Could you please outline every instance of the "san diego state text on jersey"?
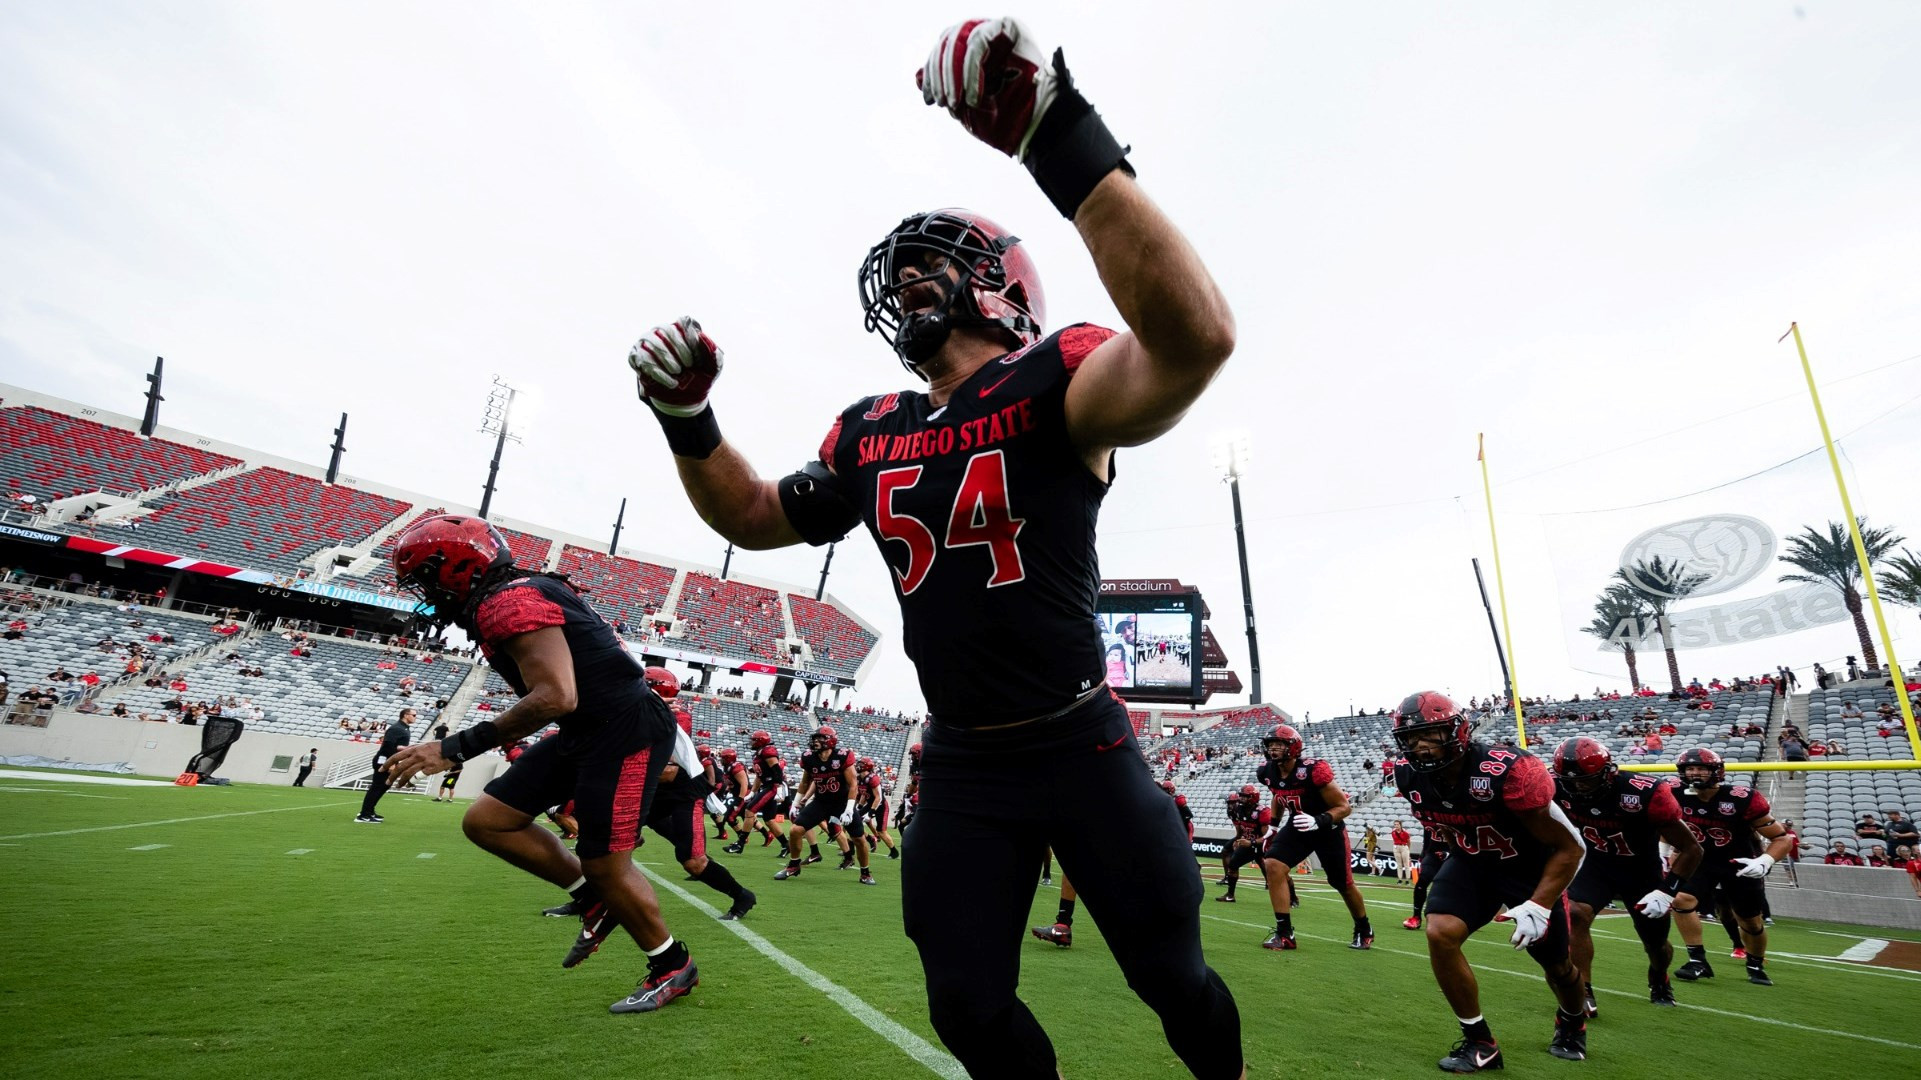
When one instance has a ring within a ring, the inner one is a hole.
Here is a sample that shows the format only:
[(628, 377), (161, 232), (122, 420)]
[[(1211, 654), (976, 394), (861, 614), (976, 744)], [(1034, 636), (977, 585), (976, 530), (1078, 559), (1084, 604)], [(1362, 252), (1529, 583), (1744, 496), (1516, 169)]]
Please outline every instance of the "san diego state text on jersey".
[(1660, 778), (1617, 772), (1610, 785), (1590, 799), (1574, 798), (1564, 790), (1557, 790), (1556, 801), (1581, 833), (1589, 853), (1614, 857), (1659, 857), (1659, 826), (1681, 820), (1681, 812), (1670, 785)]
[(853, 754), (848, 749), (834, 749), (824, 762), (814, 753), (807, 753), (803, 763), (812, 783), (814, 797), (845, 798), (848, 793), (843, 787), (844, 771), (853, 760)]
[(628, 651), (609, 625), (559, 577), (532, 575), (512, 580), (479, 603), (471, 629), (487, 661), (517, 693), (524, 695), (528, 689), (513, 658), (498, 646), (506, 639), (546, 627), (561, 626), (573, 659), (577, 699), (576, 711), (556, 721), (564, 729), (583, 720), (591, 724), (639, 707), (649, 694), (644, 681), (644, 668)]
[(944, 723), (967, 727), (1012, 723), (1061, 709), (1104, 682), (1102, 650), (1093, 614), (1100, 581), (1095, 544), (1096, 519), (1109, 484), (1089, 471), (1065, 430), (1066, 387), (1081, 362), (1114, 332), (1081, 323), (981, 367), (938, 408), (922, 393), (906, 392), (865, 399), (842, 412), (821, 447), (821, 458), (837, 475), (840, 492), (855, 506), (892, 570), (903, 617), (903, 648), (914, 663), (932, 716)]
[(1257, 767), (1256, 780), (1272, 792), (1277, 807), (1314, 815), (1328, 811), (1329, 807), (1321, 792), (1325, 786), (1335, 781), (1331, 764), (1321, 760), (1301, 759), (1283, 775), (1275, 763), (1267, 762)]
[(1454, 852), (1465, 856), (1507, 859), (1519, 856), (1544, 863), (1549, 850), (1526, 829), (1516, 812), (1551, 806), (1555, 784), (1543, 763), (1527, 751), (1488, 746), (1473, 741), (1462, 755), (1462, 762), (1451, 784), (1444, 786), (1440, 774), (1416, 772), (1406, 761), (1396, 763), (1395, 782), (1423, 825), (1429, 842), (1444, 841)]
[(1761, 852), (1761, 846), (1755, 830), (1755, 823), (1769, 819), (1772, 807), (1761, 793), (1745, 785), (1724, 785), (1704, 800), (1692, 789), (1684, 788), (1677, 797), (1681, 812), (1689, 830), (1704, 847), (1703, 864), (1725, 862), (1737, 858), (1753, 858)]

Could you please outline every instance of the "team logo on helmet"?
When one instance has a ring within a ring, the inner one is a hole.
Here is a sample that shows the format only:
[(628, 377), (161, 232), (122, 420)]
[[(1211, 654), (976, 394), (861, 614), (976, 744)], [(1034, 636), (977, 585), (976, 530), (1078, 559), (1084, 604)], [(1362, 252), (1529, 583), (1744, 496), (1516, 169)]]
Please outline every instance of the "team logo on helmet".
[[(1719, 786), (1725, 780), (1725, 764), (1721, 756), (1713, 750), (1702, 747), (1695, 747), (1684, 751), (1676, 759), (1676, 769), (1684, 783), (1697, 787)], [(1705, 782), (1692, 781), (1689, 777), (1690, 768), (1707, 770)]]
[(1553, 756), (1552, 769), (1556, 779), (1564, 792), (1573, 797), (1591, 798), (1600, 794), (1610, 786), (1619, 770), (1606, 746), (1593, 738), (1583, 736), (1565, 740), (1557, 748)]
[(677, 697), (679, 682), (677, 677), (667, 668), (656, 666), (647, 666), (645, 670), (644, 677), (649, 688), (658, 696), (664, 700), (671, 700)]
[(935, 356), (954, 327), (989, 327), (1004, 331), (1014, 348), (1041, 340), (1046, 306), (1037, 271), (1018, 239), (987, 218), (969, 211), (950, 208), (909, 216), (869, 251), (858, 274), (865, 329), (881, 334), (909, 370), (920, 376), (919, 366)]
[(397, 585), (418, 595), (432, 610), (420, 613), (443, 626), (453, 621), (469, 604), (490, 575), (499, 569), (513, 567), (513, 558), (505, 537), (484, 519), (464, 515), (438, 514), (420, 518), (404, 529), (396, 540), (391, 559)]

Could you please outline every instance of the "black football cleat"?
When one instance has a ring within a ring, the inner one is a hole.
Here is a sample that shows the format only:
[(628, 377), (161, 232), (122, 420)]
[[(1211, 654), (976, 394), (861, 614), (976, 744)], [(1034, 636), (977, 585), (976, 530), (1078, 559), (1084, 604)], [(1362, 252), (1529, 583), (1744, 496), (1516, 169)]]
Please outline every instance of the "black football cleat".
[(1591, 1018), (1598, 1018), (1598, 1005), (1592, 984), (1584, 984), (1586, 1017)]
[(743, 889), (741, 895), (733, 904), (728, 911), (720, 916), (721, 921), (737, 921), (743, 919), (757, 903), (757, 896), (750, 890)]
[(1035, 926), (1030, 929), (1031, 934), (1037, 939), (1054, 944), (1061, 948), (1067, 948), (1071, 946), (1072, 937), (1071, 926), (1062, 922), (1049, 925)]
[(853, 856), (850, 854), (843, 857), (840, 863), (836, 868), (838, 870), (846, 870), (854, 867), (855, 861)]
[(1229, 903), (1233, 903), (1237, 902), (1235, 895), (1230, 893), (1217, 896), (1213, 898), (1216, 902)]
[(1650, 1003), (1657, 1006), (1670, 1007), (1677, 1007), (1678, 1003), (1675, 999), (1671, 983), (1664, 979), (1659, 984), (1650, 984), (1649, 993)]
[(632, 994), (610, 1006), (611, 1013), (644, 1013), (658, 1010), (677, 998), (686, 994), (699, 984), (697, 965), (689, 958), (681, 967), (673, 971), (649, 975), (638, 985)]
[(878, 883), (872, 876), (870, 872), (864, 871), (858, 879), (858, 884), (872, 886)]
[(791, 864), (777, 872), (774, 878), (777, 881), (797, 878), (801, 872), (801, 868), (799, 865)]
[(571, 917), (580, 915), (583, 910), (582, 901), (571, 899), (564, 904), (543, 909), (542, 914), (548, 917)]
[(1766, 972), (1763, 964), (1750, 959), (1746, 967), (1747, 976), (1750, 983), (1763, 986), (1772, 986), (1773, 982)]
[(1438, 1062), (1439, 1068), (1450, 1073), (1471, 1073), (1486, 1070), (1504, 1069), (1504, 1063), (1498, 1043), (1464, 1038), (1451, 1049), (1449, 1055)]
[(596, 900), (589, 903), (580, 914), (582, 927), (562, 963), (563, 968), (570, 969), (578, 965), (594, 953), (619, 924), (603, 900)]
[(1673, 977), (1690, 982), (1702, 979), (1714, 977), (1713, 968), (1704, 960), (1691, 959), (1673, 973)]
[(722, 848), (723, 851), (730, 854), (738, 855), (744, 853), (744, 841), (737, 841), (736, 843), (728, 845)]
[(1278, 951), (1294, 951), (1299, 948), (1293, 934), (1283, 934), (1277, 931), (1263, 942), (1263, 948)]
[(1548, 1048), (1549, 1053), (1559, 1058), (1575, 1061), (1586, 1060), (1586, 1031), (1584, 1021), (1579, 1019), (1568, 1021), (1560, 1017), (1557, 1012), (1554, 1036)]
[(1348, 947), (1354, 950), (1370, 950), (1374, 941), (1374, 935), (1370, 932), (1356, 930)]
[(818, 852), (810, 854), (802, 860), (802, 865), (807, 865), (816, 864), (822, 862), (822, 857)]
[(900, 857), (899, 849), (897, 848), (891, 848), (889, 852), (889, 860), (898, 860)]

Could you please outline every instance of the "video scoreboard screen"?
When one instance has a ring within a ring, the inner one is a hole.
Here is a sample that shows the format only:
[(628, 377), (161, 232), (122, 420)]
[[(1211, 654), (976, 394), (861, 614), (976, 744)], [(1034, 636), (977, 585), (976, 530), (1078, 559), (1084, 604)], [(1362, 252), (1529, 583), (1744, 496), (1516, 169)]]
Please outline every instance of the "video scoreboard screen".
[(1107, 682), (1124, 700), (1143, 703), (1198, 703), (1206, 699), (1199, 654), (1204, 608), (1199, 591), (1172, 579), (1103, 580), (1096, 610), (1103, 647)]

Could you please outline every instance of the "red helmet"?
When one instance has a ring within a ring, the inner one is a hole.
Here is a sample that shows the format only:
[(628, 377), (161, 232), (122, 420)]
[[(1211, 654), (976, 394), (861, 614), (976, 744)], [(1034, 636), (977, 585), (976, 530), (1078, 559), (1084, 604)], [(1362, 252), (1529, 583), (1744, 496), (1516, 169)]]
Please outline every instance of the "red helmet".
[(1277, 746), (1280, 750), (1280, 760), (1300, 757), (1303, 747), (1303, 741), (1297, 731), (1289, 725), (1282, 724), (1276, 726), (1261, 738), (1261, 745), (1268, 753), (1270, 760), (1275, 760), (1273, 753)]
[(759, 760), (764, 761), (771, 759), (778, 761), (780, 760), (780, 754), (777, 748), (771, 745), (761, 747), (758, 753)]
[(1159, 785), (1167, 794), (1172, 795), (1177, 794), (1177, 789), (1175, 783), (1171, 780), (1163, 780)]
[(678, 678), (668, 669), (658, 666), (649, 666), (645, 668), (645, 682), (653, 692), (664, 700), (671, 700), (677, 697), (679, 685)]
[(923, 750), (921, 743), (914, 743), (909, 746), (907, 752), (911, 760), (917, 761), (921, 758)]
[[(1393, 713), (1394, 735), (1410, 767), (1419, 772), (1433, 772), (1447, 767), (1463, 755), (1472, 739), (1472, 723), (1449, 697), (1438, 692), (1426, 691), (1407, 696)], [(1440, 752), (1430, 758), (1419, 757), (1412, 746), (1417, 740), (1438, 733), (1444, 736)]]
[[(953, 327), (994, 327), (1005, 331), (1013, 348), (1040, 341), (1045, 320), (1045, 301), (1037, 270), (1018, 239), (990, 220), (968, 210), (949, 208), (908, 216), (868, 252), (858, 276), (866, 330), (882, 334), (909, 370), (920, 376), (918, 365), (934, 357)], [(902, 305), (901, 292), (929, 280), (944, 285), (932, 311), (907, 312)], [(959, 280), (950, 282), (940, 273), (901, 279), (903, 269), (930, 270), (929, 254), (944, 260), (941, 270), (958, 270)]]
[(513, 566), (513, 558), (505, 537), (484, 519), (462, 515), (439, 514), (422, 517), (405, 528), (396, 539), (391, 556), (397, 585), (415, 592), (432, 607), (431, 618), (444, 625), (464, 609), (491, 570)]
[(710, 759), (713, 755), (711, 747), (705, 744), (699, 744), (696, 749), (697, 758), (703, 760)]
[(756, 730), (750, 734), (750, 748), (756, 750), (772, 746), (773, 740), (771, 734), (764, 730)]
[(1553, 771), (1559, 785), (1570, 795), (1584, 799), (1590, 799), (1602, 793), (1618, 773), (1618, 767), (1607, 747), (1595, 738), (1582, 736), (1565, 740), (1557, 748), (1553, 757)]
[(1237, 793), (1238, 798), (1244, 803), (1257, 806), (1261, 799), (1261, 789), (1253, 784), (1244, 784)]
[(862, 771), (871, 772), (877, 768), (877, 763), (871, 757), (861, 757), (857, 763), (857, 771)]
[(817, 752), (823, 749), (831, 750), (837, 746), (837, 734), (831, 726), (823, 724), (810, 734), (809, 739), (810, 750)]
[(730, 747), (721, 749), (719, 756), (722, 763), (727, 766), (731, 766), (736, 763), (738, 756), (736, 749)]
[[(1676, 768), (1682, 779), (1684, 785), (1689, 787), (1718, 786), (1725, 781), (1725, 767), (1724, 760), (1717, 752), (1706, 748), (1696, 747), (1683, 751), (1676, 760)], [(1704, 785), (1690, 782), (1688, 771), (1690, 766), (1710, 770), (1710, 784)]]

